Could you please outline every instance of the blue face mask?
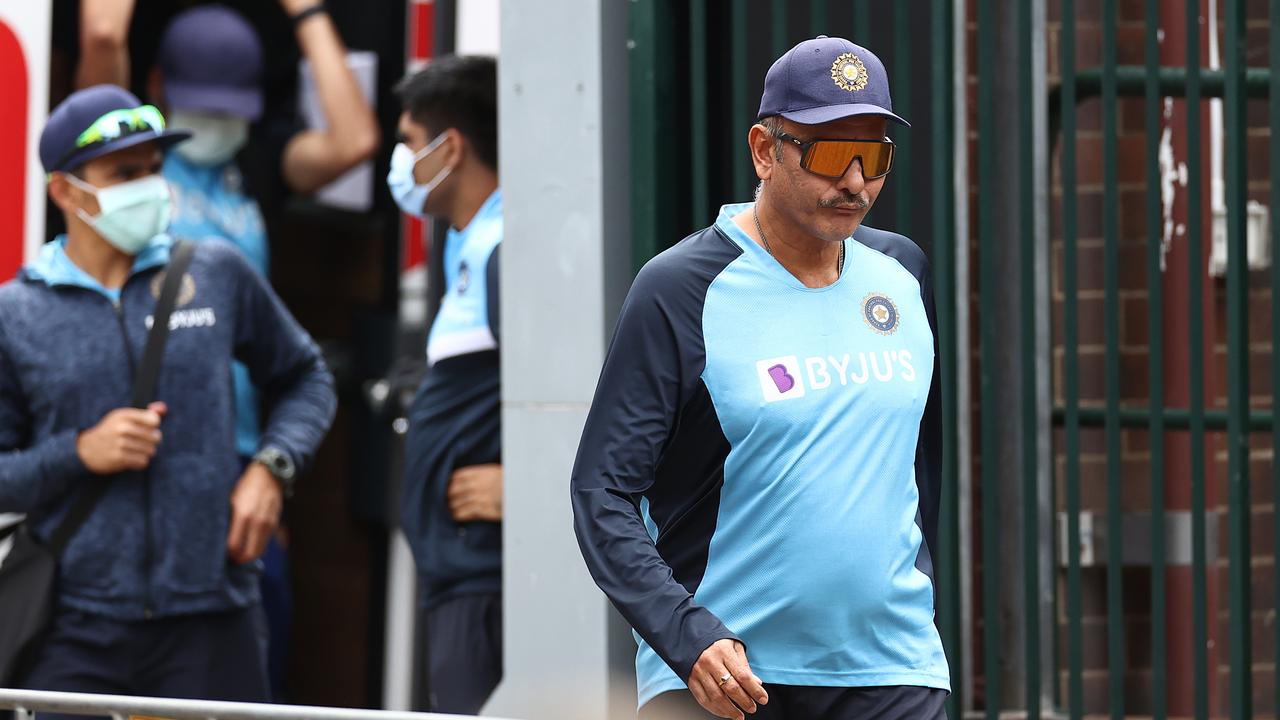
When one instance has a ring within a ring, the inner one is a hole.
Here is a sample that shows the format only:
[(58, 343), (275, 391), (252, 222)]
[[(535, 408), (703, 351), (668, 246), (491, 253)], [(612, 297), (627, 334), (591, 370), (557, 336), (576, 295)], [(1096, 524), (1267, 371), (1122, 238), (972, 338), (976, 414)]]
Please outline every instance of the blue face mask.
[(127, 255), (136, 255), (148, 246), (153, 238), (167, 229), (170, 221), (172, 200), (170, 187), (161, 175), (153, 175), (103, 188), (98, 188), (68, 173), (66, 177), (71, 184), (96, 197), (100, 210), (99, 215), (91, 216), (82, 208), (76, 208), (77, 215), (95, 230), (105, 240)]
[(425, 184), (417, 184), (413, 171), (418, 162), (440, 147), (447, 138), (446, 134), (442, 133), (416, 154), (404, 143), (397, 144), (392, 154), (387, 181), (388, 187), (395, 200), (404, 213), (421, 218), (425, 213), (425, 205), (430, 192), (438, 186), (451, 172), (452, 168), (446, 166), (431, 180)]

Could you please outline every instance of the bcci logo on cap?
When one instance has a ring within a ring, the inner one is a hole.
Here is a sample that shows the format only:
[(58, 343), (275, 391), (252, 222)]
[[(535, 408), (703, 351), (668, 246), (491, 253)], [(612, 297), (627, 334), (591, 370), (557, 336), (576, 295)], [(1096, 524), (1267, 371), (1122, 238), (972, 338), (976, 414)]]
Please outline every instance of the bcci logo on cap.
[(831, 68), (831, 77), (835, 84), (842, 89), (850, 92), (863, 90), (868, 85), (868, 78), (866, 68), (862, 60), (852, 53), (845, 53), (837, 57)]
[(757, 370), (765, 402), (772, 402), (803, 397), (805, 392), (798, 356), (787, 356), (778, 358), (757, 361)]
[(886, 296), (878, 294), (870, 294), (864, 300), (862, 314), (867, 323), (878, 333), (885, 335), (889, 335), (895, 332), (898, 327), (900, 318), (898, 310), (892, 300)]

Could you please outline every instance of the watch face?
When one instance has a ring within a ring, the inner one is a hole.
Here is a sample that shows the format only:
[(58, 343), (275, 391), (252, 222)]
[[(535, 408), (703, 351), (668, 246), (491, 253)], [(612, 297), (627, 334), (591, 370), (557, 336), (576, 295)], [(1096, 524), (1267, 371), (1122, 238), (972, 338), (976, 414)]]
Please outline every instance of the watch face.
[(267, 448), (259, 453), (257, 459), (268, 467), (271, 473), (277, 477), (284, 480), (291, 480), (294, 474), (294, 467), (289, 457), (285, 453), (274, 448)]

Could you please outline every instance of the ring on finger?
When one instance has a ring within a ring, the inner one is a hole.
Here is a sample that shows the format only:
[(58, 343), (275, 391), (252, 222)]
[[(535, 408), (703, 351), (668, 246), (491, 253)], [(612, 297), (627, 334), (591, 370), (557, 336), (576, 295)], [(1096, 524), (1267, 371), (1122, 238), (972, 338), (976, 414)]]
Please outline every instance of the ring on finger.
[(729, 681), (732, 677), (730, 673), (726, 672), (719, 678), (719, 685), (723, 685)]

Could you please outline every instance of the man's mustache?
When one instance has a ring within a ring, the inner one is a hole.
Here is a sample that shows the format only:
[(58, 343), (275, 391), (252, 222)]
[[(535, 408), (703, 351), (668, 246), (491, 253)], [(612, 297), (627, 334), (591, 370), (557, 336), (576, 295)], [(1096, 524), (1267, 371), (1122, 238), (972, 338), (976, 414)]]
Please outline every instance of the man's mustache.
[(869, 203), (867, 199), (859, 193), (859, 195), (845, 194), (844, 196), (827, 200), (821, 200), (819, 206), (825, 208), (836, 208), (856, 210), (860, 211), (865, 210), (869, 207)]

